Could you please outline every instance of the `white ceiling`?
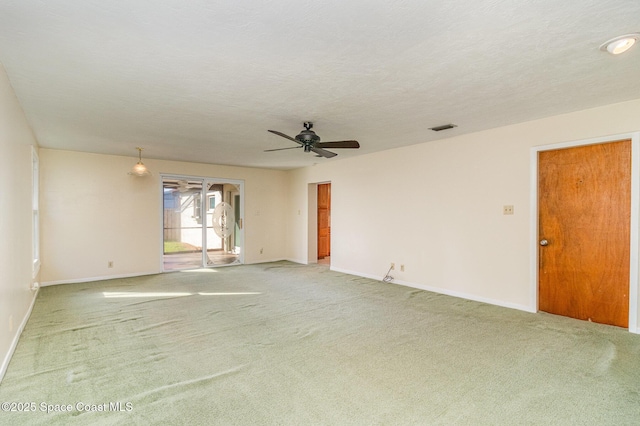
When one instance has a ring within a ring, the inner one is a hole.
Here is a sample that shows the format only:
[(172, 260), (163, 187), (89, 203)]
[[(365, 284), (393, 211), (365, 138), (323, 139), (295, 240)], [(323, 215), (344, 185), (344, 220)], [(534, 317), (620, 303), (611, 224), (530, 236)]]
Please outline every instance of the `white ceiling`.
[[(133, 156), (137, 156), (136, 146), (144, 147), (143, 157), (221, 164), (288, 169), (428, 141), (640, 97), (640, 46), (617, 58), (599, 50), (600, 44), (615, 36), (640, 31), (640, 0), (231, 0), (0, 0), (0, 57), (41, 147)], [(292, 142), (267, 132), (271, 128), (295, 137), (309, 119), (323, 141), (357, 139), (361, 150), (335, 150), (340, 156), (328, 160), (297, 149), (264, 153), (264, 149), (291, 147)], [(453, 122), (456, 128), (436, 134), (427, 128)]]

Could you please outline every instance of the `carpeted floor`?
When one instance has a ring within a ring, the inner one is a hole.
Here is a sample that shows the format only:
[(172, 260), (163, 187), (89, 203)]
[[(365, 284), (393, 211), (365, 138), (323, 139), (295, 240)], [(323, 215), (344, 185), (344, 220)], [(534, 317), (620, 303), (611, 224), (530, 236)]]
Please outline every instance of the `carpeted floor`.
[(543, 314), (530, 314), (329, 271), (327, 266), (269, 263), (41, 288), (34, 310), (0, 388), (0, 402), (16, 402), (12, 407), (30, 412), (0, 412), (0, 424), (104, 424), (281, 425), (640, 425), (640, 337), (622, 329)]

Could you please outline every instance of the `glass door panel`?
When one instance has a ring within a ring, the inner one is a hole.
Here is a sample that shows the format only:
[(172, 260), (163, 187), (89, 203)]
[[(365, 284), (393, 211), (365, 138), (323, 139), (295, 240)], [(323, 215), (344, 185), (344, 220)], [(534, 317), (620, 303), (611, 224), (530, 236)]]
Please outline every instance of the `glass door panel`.
[(202, 181), (183, 179), (163, 179), (163, 216), (164, 270), (175, 270), (202, 267), (202, 260), (203, 236), (202, 231)]
[(235, 224), (241, 221), (239, 206), (240, 202), (240, 187), (232, 183), (220, 181), (207, 181), (205, 185), (206, 189), (207, 211), (206, 245), (207, 265), (211, 266), (235, 264), (240, 262), (241, 247), (237, 244), (240, 232)]

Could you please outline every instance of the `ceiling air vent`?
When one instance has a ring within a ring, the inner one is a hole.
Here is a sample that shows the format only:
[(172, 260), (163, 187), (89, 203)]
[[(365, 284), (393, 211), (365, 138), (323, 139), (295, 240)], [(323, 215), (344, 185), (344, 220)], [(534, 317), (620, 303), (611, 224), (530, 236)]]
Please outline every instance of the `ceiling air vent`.
[(429, 129), (437, 132), (450, 129), (457, 127), (456, 125), (452, 124), (445, 124), (447, 125), (443, 125), (430, 128)]

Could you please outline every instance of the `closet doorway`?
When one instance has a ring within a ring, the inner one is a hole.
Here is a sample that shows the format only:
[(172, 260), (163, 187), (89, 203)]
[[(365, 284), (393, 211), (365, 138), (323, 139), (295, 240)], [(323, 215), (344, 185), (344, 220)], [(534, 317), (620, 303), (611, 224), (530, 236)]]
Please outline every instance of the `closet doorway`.
[(162, 175), (163, 207), (163, 271), (169, 271), (243, 264), (243, 192), (244, 182), (236, 180), (169, 175)]
[[(317, 222), (318, 226), (317, 241), (318, 250), (317, 257), (319, 263), (328, 263), (328, 259), (331, 254), (331, 183), (317, 184)], [(322, 262), (325, 258), (327, 262)]]

